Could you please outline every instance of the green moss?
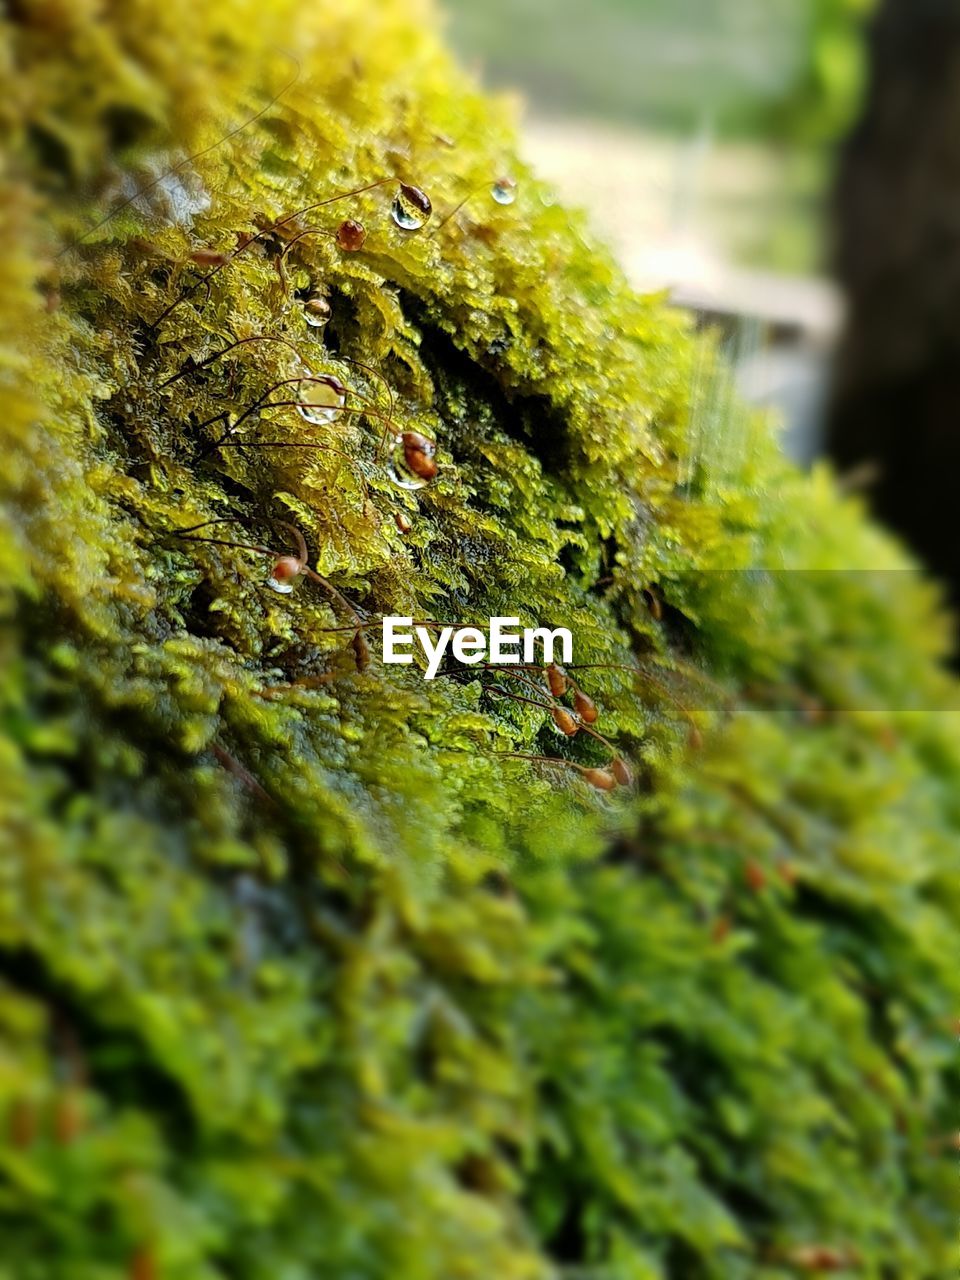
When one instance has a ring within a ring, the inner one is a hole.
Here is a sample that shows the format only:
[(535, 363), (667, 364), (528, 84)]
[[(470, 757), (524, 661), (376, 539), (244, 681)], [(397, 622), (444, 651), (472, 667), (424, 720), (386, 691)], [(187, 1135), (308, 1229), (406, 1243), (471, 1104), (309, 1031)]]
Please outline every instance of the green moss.
[[(509, 122), (447, 60), (418, 4), (77, 4), (21, 0), (4, 29), (10, 77), (0, 290), (5, 365), (0, 542), (5, 619), (0, 778), (0, 1115), (0, 1277), (338, 1278), (765, 1277), (788, 1275), (816, 1245), (857, 1256), (860, 1275), (929, 1278), (948, 1274), (958, 1195), (948, 1140), (960, 901), (952, 880), (960, 757), (953, 683), (936, 666), (946, 633), (934, 593), (824, 473), (804, 478), (783, 462), (765, 428), (733, 407), (709, 350), (660, 299), (632, 296), (613, 263), (514, 156)], [(503, 612), (574, 628), (578, 662), (635, 666), (583, 673), (607, 733), (639, 767), (638, 789), (603, 802), (570, 771), (493, 755), (544, 751), (589, 765), (605, 758), (598, 743), (559, 743), (544, 714), (463, 683), (381, 665), (357, 672), (347, 605), (311, 582), (285, 598), (264, 586), (270, 560), (253, 552), (175, 537), (175, 531), (229, 515), (223, 538), (285, 548), (281, 519), (302, 529), (318, 571), (363, 610), (468, 620)], [(250, 343), (196, 369), (233, 340), (280, 334), (316, 372), (338, 374), (356, 393), (438, 440), (439, 480), (414, 496), (396, 489), (385, 470), (376, 411), (310, 427), (290, 408), (244, 419), (235, 440), (311, 442), (319, 448), (213, 448), (216, 413), (239, 415), (296, 366), (283, 343)], [(202, 287), (188, 256), (337, 193), (393, 174), (421, 184), (438, 210), (428, 231), (406, 235), (389, 219), (389, 186), (314, 211), (309, 226), (361, 219), (368, 239), (354, 255), (320, 234), (299, 240), (284, 262), (249, 249)], [(261, 108), (292, 73), (277, 44), (297, 52), (299, 77), (266, 113), (97, 226), (121, 194), (213, 144)], [(296, 289), (327, 295), (333, 316), (324, 332), (306, 327)], [(505, 170), (521, 183), (514, 206), (494, 205), (484, 188)], [(197, 206), (189, 222), (170, 222), (170, 200), (181, 187)], [(723, 434), (706, 424), (695, 388), (708, 382)], [(652, 584), (667, 608), (656, 620), (644, 590)]]

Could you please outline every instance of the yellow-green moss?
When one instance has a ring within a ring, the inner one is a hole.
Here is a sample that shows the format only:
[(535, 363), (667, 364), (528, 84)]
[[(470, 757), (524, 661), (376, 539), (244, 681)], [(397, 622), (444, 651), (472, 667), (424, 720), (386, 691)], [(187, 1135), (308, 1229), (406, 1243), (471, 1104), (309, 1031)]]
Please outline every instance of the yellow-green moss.
[[(0, 1277), (405, 1280), (787, 1276), (819, 1246), (856, 1260), (859, 1275), (925, 1279), (949, 1273), (957, 1203), (948, 1091), (958, 987), (956, 849), (960, 742), (949, 713), (957, 688), (935, 666), (945, 633), (933, 593), (825, 474), (795, 474), (760, 425), (729, 409), (725, 442), (703, 427), (697, 384), (724, 403), (723, 376), (681, 315), (629, 292), (614, 264), (515, 156), (509, 120), (449, 63), (420, 4), (16, 0), (3, 27), (7, 79), (0, 296), (4, 384), (0, 444), (5, 677), (0, 708), (0, 1116)], [(583, 674), (609, 735), (640, 767), (637, 792), (601, 803), (574, 774), (492, 757), (499, 750), (603, 759), (596, 743), (559, 743), (542, 714), (453, 681), (353, 661), (344, 607), (310, 582), (286, 598), (265, 587), (266, 558), (173, 533), (225, 515), (224, 538), (284, 548), (280, 519), (302, 528), (318, 571), (363, 610), (468, 620), (509, 612), (574, 629), (578, 661), (638, 666)], [(237, 339), (281, 334), (317, 372), (332, 372), (395, 416), (438, 440), (441, 477), (412, 497), (392, 485), (377, 449), (384, 422), (374, 414), (309, 429), (291, 408), (246, 419), (236, 439), (313, 441), (326, 449), (211, 449), (214, 413), (239, 414), (294, 367), (284, 344), (250, 343), (197, 371), (196, 365)], [(422, 185), (437, 210), (427, 231), (405, 235), (389, 218), (389, 186), (315, 211), (306, 222), (331, 231), (348, 215), (366, 226), (364, 250), (348, 255), (322, 234), (298, 241), (285, 266), (249, 250), (159, 318), (203, 274), (188, 258), (337, 193), (391, 175)], [(327, 330), (308, 330), (294, 291), (310, 287), (330, 298)], [(515, 205), (497, 206), (486, 188), (503, 171), (520, 181)], [(127, 208), (120, 201), (195, 152), (203, 152)], [(215, 145), (295, 77), (259, 120)], [(667, 609), (658, 621), (644, 592), (652, 583)], [(178, 190), (195, 213), (171, 222)]]

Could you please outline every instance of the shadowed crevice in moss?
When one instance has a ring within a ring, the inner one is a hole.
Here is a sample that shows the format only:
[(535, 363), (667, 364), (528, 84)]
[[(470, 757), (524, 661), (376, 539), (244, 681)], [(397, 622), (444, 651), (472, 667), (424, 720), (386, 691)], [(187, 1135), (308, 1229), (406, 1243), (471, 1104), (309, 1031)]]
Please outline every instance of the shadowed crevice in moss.
[(101, 993), (102, 1008), (90, 1002), (89, 993), (75, 987), (64, 976), (51, 973), (41, 956), (24, 949), (9, 951), (0, 949), (0, 984), (46, 1009), (49, 1022), (49, 1052), (60, 1088), (64, 1093), (72, 1088), (91, 1087), (110, 1096), (118, 1108), (136, 1108), (147, 1112), (163, 1130), (176, 1157), (188, 1160), (198, 1137), (196, 1120), (185, 1092), (150, 1056), (134, 1022), (125, 1018), (121, 1008), (111, 1008), (110, 993)]
[(431, 320), (429, 308), (417, 299), (400, 291), (405, 312), (415, 321), (423, 339), (420, 354), (435, 385), (439, 411), (455, 434), (462, 428), (464, 445), (483, 446), (476, 436), (477, 423), (460, 421), (457, 406), (466, 404), (483, 410), (483, 425), (487, 430), (498, 429), (531, 451), (547, 476), (564, 478), (569, 472), (569, 449), (566, 441), (567, 426), (562, 415), (545, 395), (524, 394), (506, 389), (499, 380), (496, 353), (491, 353), (488, 362), (476, 361), (458, 347), (451, 336)]

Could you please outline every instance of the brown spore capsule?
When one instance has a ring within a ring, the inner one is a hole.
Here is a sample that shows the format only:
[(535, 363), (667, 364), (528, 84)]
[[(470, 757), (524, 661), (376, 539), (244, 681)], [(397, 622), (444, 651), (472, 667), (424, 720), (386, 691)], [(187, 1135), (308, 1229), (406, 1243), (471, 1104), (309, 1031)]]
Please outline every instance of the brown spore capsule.
[(578, 689), (574, 696), (574, 708), (578, 717), (586, 724), (594, 724), (598, 718), (598, 712), (595, 704), (590, 697)]
[(402, 535), (409, 533), (412, 528), (412, 522), (403, 512), (397, 512), (394, 517), (396, 526)]
[(562, 668), (558, 664), (552, 663), (547, 666), (545, 671), (548, 687), (552, 696), (557, 698), (561, 697), (566, 693), (569, 683), (568, 678)]
[(438, 468), (435, 459), (436, 446), (433, 442), (418, 432), (408, 431), (402, 433), (401, 438), (405, 463), (409, 471), (422, 480), (427, 481), (435, 478)]
[(627, 762), (620, 757), (616, 757), (611, 763), (610, 770), (619, 785), (627, 787), (631, 786), (634, 780), (633, 772)]
[(32, 1101), (21, 1098), (14, 1102), (8, 1117), (8, 1134), (11, 1145), (20, 1150), (26, 1150), (32, 1146), (37, 1136), (38, 1127), (36, 1109)]
[(354, 634), (351, 640), (351, 648), (353, 652), (357, 671), (361, 673), (366, 670), (370, 662), (370, 650), (362, 631), (359, 628)]
[(815, 1244), (794, 1249), (787, 1255), (786, 1260), (792, 1267), (802, 1271), (836, 1271), (849, 1269), (854, 1263), (853, 1257), (845, 1250), (819, 1244)]
[(406, 431), (394, 437), (387, 469), (391, 479), (399, 488), (412, 491), (425, 487), (437, 474), (438, 466), (435, 460), (436, 447), (433, 441), (416, 431)]
[(229, 259), (229, 255), (210, 248), (200, 248), (190, 252), (188, 256), (191, 261), (198, 266), (206, 268), (216, 268), (225, 266)]
[(84, 1126), (84, 1117), (80, 1098), (76, 1090), (68, 1087), (58, 1099), (54, 1110), (53, 1125), (55, 1141), (62, 1146), (69, 1146), (82, 1134)]
[(744, 872), (745, 882), (752, 892), (759, 893), (766, 887), (767, 881), (766, 871), (756, 862), (751, 860), (746, 865)]
[(715, 921), (711, 930), (711, 938), (714, 943), (719, 944), (723, 943), (730, 934), (732, 927), (732, 922), (729, 916), (725, 915), (721, 915)]
[(366, 239), (366, 231), (362, 224), (353, 219), (348, 219), (341, 223), (336, 232), (336, 242), (341, 249), (346, 252), (355, 252), (361, 249)]
[(560, 707), (555, 707), (551, 709), (551, 715), (556, 726), (564, 735), (572, 737), (579, 731), (579, 725), (573, 716), (566, 708)]
[(153, 1251), (146, 1246), (137, 1251), (131, 1259), (127, 1271), (128, 1280), (157, 1280), (158, 1272), (157, 1264)]
[(588, 768), (583, 770), (582, 775), (587, 782), (596, 789), (603, 791), (612, 791), (618, 786), (617, 781), (612, 771), (600, 768)]

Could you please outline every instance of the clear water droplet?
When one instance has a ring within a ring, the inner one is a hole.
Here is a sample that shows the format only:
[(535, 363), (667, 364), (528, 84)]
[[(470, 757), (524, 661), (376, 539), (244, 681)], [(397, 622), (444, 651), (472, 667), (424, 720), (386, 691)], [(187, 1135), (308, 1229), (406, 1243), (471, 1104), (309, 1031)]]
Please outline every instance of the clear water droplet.
[(431, 216), (432, 204), (428, 196), (417, 187), (401, 183), (391, 209), (391, 215), (397, 226), (404, 230), (411, 231), (420, 230)]
[(305, 321), (310, 327), (323, 328), (329, 321), (331, 317), (331, 308), (326, 299), (320, 295), (314, 295), (306, 299), (303, 304), (303, 312)]
[(508, 176), (502, 176), (495, 181), (491, 188), (491, 195), (498, 204), (509, 205), (515, 201), (518, 187), (516, 180)]
[(338, 379), (331, 375), (311, 375), (298, 383), (296, 396), (298, 412), (308, 422), (319, 425), (327, 424), (333, 422), (344, 405), (346, 398), (346, 389)]
[(409, 466), (407, 460), (408, 447), (402, 434), (398, 434), (393, 440), (387, 470), (390, 478), (399, 488), (410, 491), (418, 490), (426, 487), (430, 480), (416, 474)]
[(267, 585), (280, 594), (290, 594), (293, 589), (293, 583), (301, 574), (304, 566), (298, 557), (288, 555), (284, 555), (279, 557), (275, 563), (271, 574), (267, 581)]

